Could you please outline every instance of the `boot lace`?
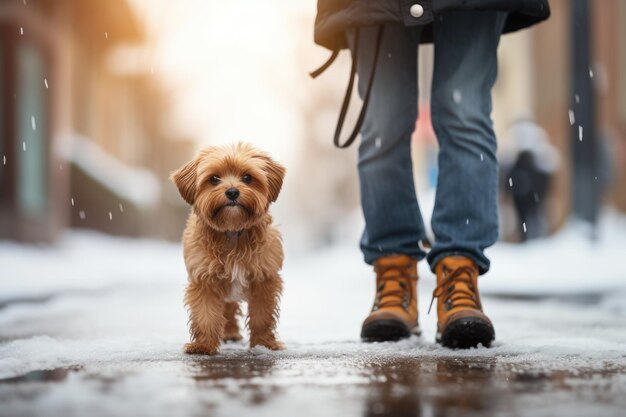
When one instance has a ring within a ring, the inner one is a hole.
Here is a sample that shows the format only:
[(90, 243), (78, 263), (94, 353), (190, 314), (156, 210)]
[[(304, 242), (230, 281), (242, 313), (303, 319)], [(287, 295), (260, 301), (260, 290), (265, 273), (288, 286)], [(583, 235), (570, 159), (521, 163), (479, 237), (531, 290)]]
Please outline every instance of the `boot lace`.
[[(377, 294), (373, 309), (374, 311), (385, 307), (400, 307), (407, 311), (409, 307), (411, 286), (410, 287), (411, 280), (417, 280), (417, 276), (409, 272), (409, 265), (404, 266), (393, 265), (385, 266), (376, 266), (375, 271), (380, 280), (377, 289)], [(385, 291), (386, 284), (391, 281), (396, 281), (399, 288)], [(391, 270), (396, 271), (396, 274), (385, 275)]]
[[(448, 275), (444, 275), (445, 277), (435, 289), (429, 306), (428, 313), (430, 313), (434, 299), (441, 297), (446, 294), (446, 302), (448, 311), (458, 307), (466, 307), (478, 309), (482, 311), (482, 306), (475, 287), (473, 283), (472, 276), (475, 272), (474, 268), (470, 266), (460, 266)], [(463, 282), (467, 284), (467, 288), (461, 288), (455, 283)]]

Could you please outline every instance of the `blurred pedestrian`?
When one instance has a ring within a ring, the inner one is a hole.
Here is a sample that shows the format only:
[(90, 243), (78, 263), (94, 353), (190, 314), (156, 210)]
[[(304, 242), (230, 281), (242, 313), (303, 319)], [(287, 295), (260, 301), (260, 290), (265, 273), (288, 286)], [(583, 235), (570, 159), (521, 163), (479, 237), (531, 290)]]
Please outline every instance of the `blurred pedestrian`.
[(504, 190), (511, 195), (517, 216), (517, 227), (520, 239), (522, 241), (545, 236), (549, 233), (549, 228), (546, 202), (553, 177), (559, 165), (559, 156), (555, 147), (551, 145), (547, 133), (529, 117), (521, 117), (512, 123), (507, 134), (508, 138), (507, 147), (501, 160), (505, 173)]
[[(367, 341), (397, 340), (419, 332), (416, 289), (417, 279), (416, 261), (426, 258), (437, 277), (437, 286), (432, 297), (437, 299), (438, 326), (437, 341), (449, 347), (489, 346), (494, 339), (495, 333), (491, 322), (483, 312), (477, 286), (477, 277), (488, 271), (490, 263), (483, 250), (493, 244), (498, 237), (496, 140), (491, 121), (491, 90), (497, 75), (497, 48), (501, 34), (529, 26), (547, 18), (550, 14), (548, 0), (318, 0), (318, 12), (315, 25), (315, 42), (333, 51), (332, 59), (311, 75), (317, 76), (330, 65), (341, 49), (350, 48), (353, 60), (351, 75), (334, 138), (335, 146), (348, 147), (361, 132), (358, 167), (363, 211), (366, 223), (360, 244), (366, 262), (373, 265), (376, 273), (375, 301), (370, 314), (363, 323), (361, 337)], [(438, 184), (432, 226), (436, 239), (429, 252), (424, 244), (426, 235), (414, 188), (410, 146), (417, 113), (417, 45), (426, 42), (434, 42), (435, 56), (431, 103), (432, 121), (440, 147)], [(356, 126), (345, 142), (341, 143), (340, 136), (350, 100), (355, 74), (359, 75), (358, 88), (363, 104)]]

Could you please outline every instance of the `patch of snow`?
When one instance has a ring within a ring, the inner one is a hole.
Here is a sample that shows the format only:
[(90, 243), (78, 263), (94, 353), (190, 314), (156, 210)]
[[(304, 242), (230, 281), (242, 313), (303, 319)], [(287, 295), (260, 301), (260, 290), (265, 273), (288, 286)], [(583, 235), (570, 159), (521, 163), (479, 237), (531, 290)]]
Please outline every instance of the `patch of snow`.
[(110, 237), (99, 233), (83, 231), (79, 232), (68, 232), (53, 245), (30, 245), (0, 240), (0, 301), (13, 298), (34, 297), (67, 291), (97, 290), (118, 286), (157, 283), (186, 276), (181, 245), (162, 241)]
[(587, 225), (575, 222), (571, 222), (555, 235), (540, 239), (532, 240), (522, 244), (499, 242), (485, 252), (491, 261), (491, 270), (481, 281), (481, 290), (486, 293), (501, 293), (543, 295), (587, 293), (606, 293), (626, 289), (626, 269), (616, 265), (617, 260), (621, 259), (626, 251), (626, 216), (607, 211), (600, 218), (597, 241), (591, 241)]
[[(374, 291), (374, 275), (371, 267), (364, 264), (357, 244), (334, 247), (299, 257), (287, 256), (282, 275), (286, 284), (281, 304), (280, 336), (288, 348), (283, 352), (271, 352), (262, 348), (248, 349), (245, 342), (223, 345), (221, 357), (234, 359), (265, 358), (272, 361), (353, 361), (367, 363), (394, 357), (425, 358), (493, 358), (502, 363), (538, 370), (584, 368), (601, 369), (609, 363), (615, 366), (626, 366), (626, 285), (625, 272), (614, 264), (626, 247), (625, 218), (610, 213), (604, 215), (600, 228), (600, 240), (592, 245), (575, 224), (553, 237), (516, 245), (499, 243), (488, 252), (492, 262), (492, 270), (480, 280), (484, 309), (495, 324), (497, 339), (493, 347), (459, 351), (445, 349), (434, 343), (437, 315), (425, 313), (436, 282), (425, 262), (419, 264), (419, 289), (420, 321), (424, 335), (395, 343), (364, 344), (359, 341), (360, 325), (370, 309)], [(109, 237), (94, 233), (70, 232), (56, 246), (37, 246), (0, 242), (0, 263), (2, 270), (0, 293), (6, 299), (57, 293), (46, 302), (10, 304), (0, 311), (0, 378), (21, 375), (29, 371), (70, 366), (97, 366), (103, 369), (119, 364), (151, 361), (188, 363), (197, 359), (182, 354), (182, 346), (188, 340), (187, 315), (182, 302), (186, 277), (180, 244)], [(536, 296), (596, 293), (606, 293), (597, 303), (581, 304), (558, 298), (530, 301), (489, 297), (495, 293)], [(327, 383), (359, 384), (362, 376), (349, 373), (338, 375)], [(310, 383), (321, 383), (312, 376)]]
[(63, 157), (74, 164), (115, 194), (139, 207), (151, 207), (158, 203), (161, 196), (161, 186), (158, 179), (150, 170), (128, 166), (113, 156), (107, 153), (91, 141), (77, 134), (73, 134), (65, 137), (60, 152)]

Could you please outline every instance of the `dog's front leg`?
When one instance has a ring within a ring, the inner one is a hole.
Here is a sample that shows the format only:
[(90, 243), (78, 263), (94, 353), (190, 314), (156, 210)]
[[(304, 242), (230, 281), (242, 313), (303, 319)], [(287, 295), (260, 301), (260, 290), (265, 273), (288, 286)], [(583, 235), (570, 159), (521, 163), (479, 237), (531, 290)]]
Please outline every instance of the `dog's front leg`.
[(186, 289), (185, 298), (185, 303), (188, 307), (190, 316), (190, 328), (191, 342), (186, 344), (184, 349), (186, 353), (193, 354), (215, 354), (219, 349), (222, 339), (226, 320), (224, 316), (224, 299), (213, 289), (206, 282), (198, 280), (190, 282)]
[(280, 350), (284, 349), (284, 345), (278, 341), (275, 332), (276, 327), (279, 314), (279, 299), (282, 292), (282, 281), (279, 275), (275, 274), (260, 281), (253, 280), (250, 285), (250, 294), (248, 302), (248, 321), (250, 332), (250, 347), (260, 345), (272, 350)]

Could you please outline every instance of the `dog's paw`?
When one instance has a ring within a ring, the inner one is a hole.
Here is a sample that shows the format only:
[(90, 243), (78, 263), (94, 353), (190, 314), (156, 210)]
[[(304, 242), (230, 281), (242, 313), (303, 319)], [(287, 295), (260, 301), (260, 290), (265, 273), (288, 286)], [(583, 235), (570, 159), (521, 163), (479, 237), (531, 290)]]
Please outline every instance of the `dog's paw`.
[(277, 340), (269, 340), (265, 341), (260, 341), (251, 345), (250, 347), (252, 348), (256, 346), (262, 346), (270, 350), (277, 351), (283, 350), (285, 349), (285, 345), (281, 342)]
[(213, 347), (209, 345), (204, 343), (195, 342), (191, 342), (184, 345), (184, 352), (188, 354), (196, 354), (213, 355), (218, 352), (218, 347)]
[(234, 342), (241, 341), (243, 337), (242, 336), (239, 332), (231, 332), (233, 333), (228, 333), (224, 335), (223, 340), (224, 342), (228, 342), (230, 341)]
[(285, 349), (285, 345), (281, 342), (279, 341), (275, 341), (271, 343), (270, 343), (265, 346), (266, 347), (271, 350), (278, 351), (283, 350)]

